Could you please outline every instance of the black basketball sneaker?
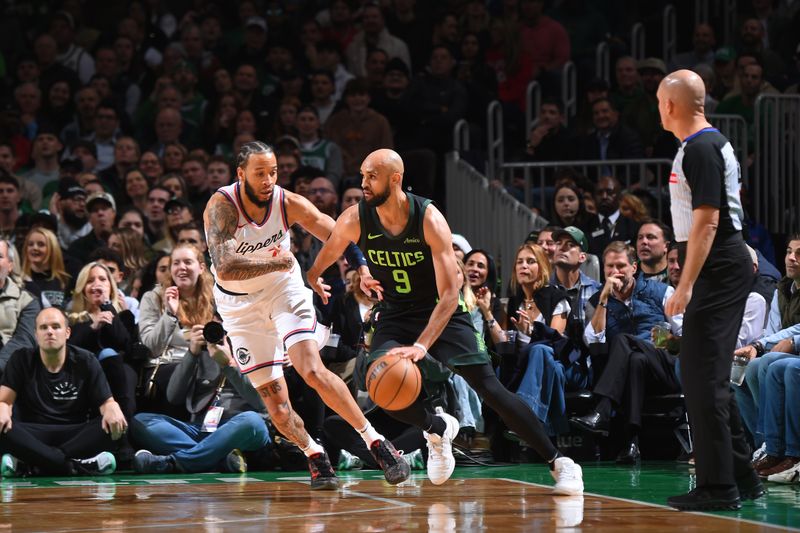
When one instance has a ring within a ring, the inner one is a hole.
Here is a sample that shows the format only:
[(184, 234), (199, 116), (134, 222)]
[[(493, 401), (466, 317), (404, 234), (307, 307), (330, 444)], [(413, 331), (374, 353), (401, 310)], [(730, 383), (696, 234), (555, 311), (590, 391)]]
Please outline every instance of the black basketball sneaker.
[(395, 485), (405, 481), (410, 475), (411, 470), (401, 453), (397, 451), (391, 442), (386, 439), (374, 441), (370, 447), (370, 452), (375, 460), (384, 472), (385, 478), (388, 483)]

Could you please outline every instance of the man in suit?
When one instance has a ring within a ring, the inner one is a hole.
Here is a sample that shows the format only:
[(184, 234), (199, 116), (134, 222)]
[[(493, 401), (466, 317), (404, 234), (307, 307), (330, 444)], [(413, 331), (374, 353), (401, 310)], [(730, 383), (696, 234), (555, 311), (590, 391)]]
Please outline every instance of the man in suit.
[[(600, 98), (592, 103), (592, 118), (593, 130), (577, 139), (575, 145), (575, 160), (598, 160), (633, 159), (645, 157), (644, 149), (638, 134), (619, 120), (619, 112), (612, 101), (607, 98)], [(606, 175), (612, 173), (608, 167), (601, 167), (601, 173)]]
[(621, 215), (619, 208), (620, 204), (621, 184), (614, 176), (604, 176), (598, 182), (595, 189), (595, 200), (597, 207), (598, 215), (589, 231), (589, 252), (601, 258), (607, 245), (613, 241), (621, 241), (627, 244), (635, 244), (639, 228), (639, 224), (627, 217)]

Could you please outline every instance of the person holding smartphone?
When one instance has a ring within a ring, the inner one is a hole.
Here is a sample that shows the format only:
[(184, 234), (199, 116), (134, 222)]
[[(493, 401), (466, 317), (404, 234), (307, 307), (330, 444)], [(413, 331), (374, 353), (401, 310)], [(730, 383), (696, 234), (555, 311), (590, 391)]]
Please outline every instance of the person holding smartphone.
[(122, 356), (130, 344), (130, 334), (118, 314), (125, 309), (125, 303), (118, 290), (114, 279), (107, 267), (98, 262), (91, 262), (82, 268), (77, 277), (73, 300), (72, 311), (68, 316), (71, 329), (69, 343), (95, 354), (104, 372), (114, 398), (119, 404), (126, 419), (130, 420), (136, 410), (135, 397), (136, 374), (134, 370), (124, 362)]

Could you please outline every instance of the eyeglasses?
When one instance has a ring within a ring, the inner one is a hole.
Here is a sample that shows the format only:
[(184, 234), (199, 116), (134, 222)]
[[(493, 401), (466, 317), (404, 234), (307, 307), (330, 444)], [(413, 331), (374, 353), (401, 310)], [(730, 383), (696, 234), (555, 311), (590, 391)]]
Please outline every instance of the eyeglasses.
[(324, 188), (311, 188), (313, 189), (309, 189), (309, 194), (312, 195), (318, 194), (323, 195), (330, 194), (334, 194), (334, 191), (330, 189)]
[(184, 206), (178, 206), (176, 207), (172, 207), (166, 210), (167, 215), (168, 214), (176, 214), (180, 213), (183, 209), (189, 209)]

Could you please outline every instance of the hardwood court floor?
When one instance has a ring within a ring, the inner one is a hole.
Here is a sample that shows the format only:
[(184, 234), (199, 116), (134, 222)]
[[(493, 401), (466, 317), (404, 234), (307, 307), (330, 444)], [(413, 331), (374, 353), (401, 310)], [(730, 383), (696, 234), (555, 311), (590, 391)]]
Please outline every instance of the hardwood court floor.
[(551, 496), (549, 474), (541, 464), (494, 468), (459, 468), (449, 483), (436, 488), (420, 474), (397, 488), (385, 484), (377, 471), (343, 475), (344, 487), (336, 492), (310, 492), (304, 473), (250, 473), (241, 476), (213, 474), (160, 476), (117, 475), (103, 478), (4, 480), (0, 485), (0, 531), (144, 531), (155, 530), (221, 532), (225, 531), (334, 532), (428, 531), (438, 533), (473, 531), (497, 532), (562, 530), (567, 531), (723, 531), (727, 532), (780, 531), (799, 525), (798, 486), (772, 487), (768, 498), (746, 504), (739, 513), (681, 513), (653, 504), (690, 486), (686, 468), (654, 463), (635, 470), (600, 464), (584, 466), (587, 494), (582, 497)]

